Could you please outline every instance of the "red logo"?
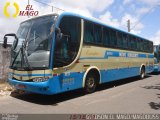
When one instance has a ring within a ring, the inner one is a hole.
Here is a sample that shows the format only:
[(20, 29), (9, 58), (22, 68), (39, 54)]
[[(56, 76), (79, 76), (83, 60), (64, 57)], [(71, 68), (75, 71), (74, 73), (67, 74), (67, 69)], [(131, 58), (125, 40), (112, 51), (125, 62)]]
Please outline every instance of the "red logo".
[(39, 12), (40, 11), (34, 11), (33, 6), (34, 5), (27, 5), (25, 10), (23, 11), (21, 11), (19, 12), (19, 16), (38, 16)]

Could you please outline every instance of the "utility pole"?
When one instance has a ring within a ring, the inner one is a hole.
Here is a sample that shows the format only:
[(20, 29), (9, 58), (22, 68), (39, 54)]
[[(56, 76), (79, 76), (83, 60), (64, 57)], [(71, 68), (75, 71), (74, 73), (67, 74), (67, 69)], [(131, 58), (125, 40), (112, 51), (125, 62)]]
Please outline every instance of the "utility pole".
[(127, 24), (128, 31), (129, 33), (131, 29), (130, 28), (130, 19), (128, 19)]

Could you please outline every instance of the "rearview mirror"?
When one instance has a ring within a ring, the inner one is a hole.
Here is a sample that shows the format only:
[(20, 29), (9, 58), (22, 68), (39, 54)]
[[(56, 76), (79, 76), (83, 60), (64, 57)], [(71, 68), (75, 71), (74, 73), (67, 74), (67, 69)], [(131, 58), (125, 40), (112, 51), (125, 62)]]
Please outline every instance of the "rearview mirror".
[(8, 44), (7, 43), (8, 39), (7, 36), (11, 36), (15, 37), (15, 39), (12, 46), (12, 49), (15, 49), (18, 43), (18, 39), (16, 35), (17, 34), (11, 33), (10, 34), (6, 34), (4, 37), (3, 45), (4, 49), (5, 47), (6, 49)]
[(4, 48), (7, 48), (7, 38), (8, 37), (4, 36), (3, 45)]

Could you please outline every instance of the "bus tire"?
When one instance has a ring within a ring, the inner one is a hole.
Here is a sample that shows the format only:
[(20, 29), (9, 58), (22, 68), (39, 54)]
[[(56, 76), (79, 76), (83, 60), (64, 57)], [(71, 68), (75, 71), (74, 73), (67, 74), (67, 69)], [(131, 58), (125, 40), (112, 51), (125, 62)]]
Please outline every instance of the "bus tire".
[(84, 90), (85, 90), (86, 93), (92, 93), (96, 90), (97, 84), (97, 79), (96, 81), (97, 77), (95, 73), (90, 71), (87, 75), (86, 77)]
[(140, 79), (144, 79), (145, 77), (145, 66), (142, 66), (140, 73)]

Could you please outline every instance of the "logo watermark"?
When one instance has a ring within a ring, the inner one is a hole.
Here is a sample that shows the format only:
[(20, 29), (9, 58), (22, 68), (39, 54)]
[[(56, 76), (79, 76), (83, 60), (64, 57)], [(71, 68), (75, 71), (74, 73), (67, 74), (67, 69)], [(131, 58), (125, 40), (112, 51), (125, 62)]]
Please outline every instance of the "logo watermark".
[(26, 5), (25, 9), (24, 10), (20, 10), (20, 9), (19, 5), (15, 2), (12, 4), (14, 7), (16, 11), (13, 15), (10, 15), (9, 11), (8, 13), (8, 7), (11, 5), (10, 2), (7, 2), (4, 7), (4, 14), (7, 18), (11, 18), (9, 17), (13, 16), (11, 17), (16, 18), (18, 16), (38, 16), (39, 15), (39, 11), (35, 11), (33, 8), (33, 5)]
[(27, 5), (24, 11), (21, 11), (19, 12), (19, 16), (38, 16), (39, 12), (40, 11), (34, 11), (33, 6), (34, 5)]
[[(7, 9), (8, 9), (9, 5), (10, 7), (10, 2), (7, 2), (4, 7), (4, 15), (8, 18), (10, 18), (10, 14)], [(15, 1), (13, 4), (14, 8), (15, 6), (16, 12), (11, 16), (14, 18), (16, 18), (19, 12), (19, 6)]]

